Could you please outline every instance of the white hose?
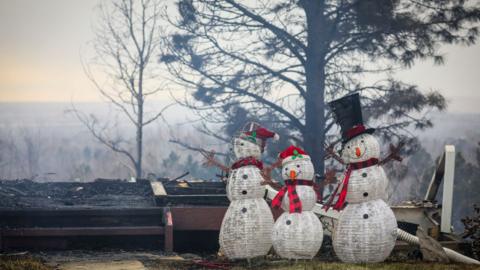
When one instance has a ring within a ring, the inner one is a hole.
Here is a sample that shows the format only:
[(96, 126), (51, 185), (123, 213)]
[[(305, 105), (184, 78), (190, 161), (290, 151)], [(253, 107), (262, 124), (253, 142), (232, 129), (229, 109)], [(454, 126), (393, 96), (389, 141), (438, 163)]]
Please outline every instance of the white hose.
[[(480, 265), (480, 261), (471, 258), (463, 255), (448, 248), (443, 247), (443, 249), (450, 260), (457, 262), (469, 264), (475, 264)], [(411, 234), (400, 229), (397, 229), (397, 239), (404, 241), (412, 245), (419, 245), (419, 240), (417, 236)]]
[[(480, 265), (480, 261), (471, 258), (463, 255), (455, 251), (448, 248), (443, 247), (444, 250), (448, 258), (453, 261), (468, 264), (473, 264)], [(397, 228), (397, 239), (404, 241), (412, 245), (419, 245), (419, 241), (418, 237), (402, 230)], [(332, 211), (326, 212), (322, 209), (323, 205), (317, 203), (313, 210), (318, 216), (325, 216), (334, 219), (338, 219), (338, 212)], [(276, 190), (271, 187), (267, 185), (267, 196), (270, 200), (274, 198), (277, 192)]]

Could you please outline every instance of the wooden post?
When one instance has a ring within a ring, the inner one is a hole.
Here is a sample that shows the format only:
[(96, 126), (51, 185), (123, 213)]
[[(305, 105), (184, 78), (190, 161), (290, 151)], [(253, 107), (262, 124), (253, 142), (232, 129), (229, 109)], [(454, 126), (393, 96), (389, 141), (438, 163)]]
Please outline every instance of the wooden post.
[(4, 251), (3, 248), (3, 240), (2, 242), (3, 238), (2, 240), (3, 236), (3, 230), (4, 229), (0, 228), (0, 253)]
[(169, 207), (164, 207), (163, 214), (164, 224), (165, 228), (164, 239), (164, 251), (167, 252), (173, 252), (173, 225), (172, 214)]
[(442, 205), (441, 226), (441, 232), (446, 233), (451, 233), (451, 221), (453, 202), (454, 177), (455, 161), (455, 147), (452, 145), (445, 145), (445, 171), (444, 176)]

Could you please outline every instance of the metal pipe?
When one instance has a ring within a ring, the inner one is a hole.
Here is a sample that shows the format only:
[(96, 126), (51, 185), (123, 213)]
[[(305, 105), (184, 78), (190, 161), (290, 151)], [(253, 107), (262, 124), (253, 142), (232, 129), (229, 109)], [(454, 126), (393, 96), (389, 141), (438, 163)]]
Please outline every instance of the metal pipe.
[[(474, 259), (463, 255), (455, 251), (448, 248), (443, 247), (443, 249), (450, 260), (457, 262), (469, 264), (473, 264), (480, 265), (480, 261)], [(400, 229), (397, 229), (397, 239), (400, 240), (404, 241), (412, 245), (419, 245), (419, 240), (417, 236), (411, 234)]]

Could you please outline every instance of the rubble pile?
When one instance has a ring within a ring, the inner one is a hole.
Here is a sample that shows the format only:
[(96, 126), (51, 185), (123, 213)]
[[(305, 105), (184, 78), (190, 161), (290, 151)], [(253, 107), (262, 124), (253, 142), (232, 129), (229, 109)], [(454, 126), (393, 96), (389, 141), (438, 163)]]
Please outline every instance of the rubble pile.
[(13, 208), (17, 209), (30, 208), (116, 208), (155, 207), (155, 199), (149, 181), (145, 180), (139, 180), (136, 182), (129, 182), (121, 180), (98, 179), (93, 182), (51, 182), (41, 183), (28, 180), (0, 180), (0, 208)]
[(462, 237), (467, 238), (471, 239), (472, 243), (472, 252), (474, 256), (476, 259), (480, 259), (480, 206), (478, 205), (474, 205), (474, 215), (471, 217), (467, 217), (463, 219), (462, 220), (463, 225), (464, 223), (465, 229), (465, 230)]

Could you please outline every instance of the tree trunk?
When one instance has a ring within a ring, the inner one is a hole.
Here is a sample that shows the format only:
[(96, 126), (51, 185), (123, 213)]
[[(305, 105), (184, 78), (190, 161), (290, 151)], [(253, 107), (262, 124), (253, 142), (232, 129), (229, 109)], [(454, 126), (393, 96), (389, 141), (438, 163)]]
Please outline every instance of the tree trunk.
[(135, 166), (136, 174), (136, 178), (138, 179), (142, 177), (142, 161), (143, 139), (143, 96), (136, 100), (138, 100), (138, 108), (137, 123), (136, 142), (137, 158)]
[(308, 39), (306, 55), (306, 65), (305, 69), (306, 79), (306, 91), (307, 97), (305, 103), (305, 129), (303, 133), (304, 139), (304, 147), (311, 156), (316, 173), (324, 175), (324, 157), (325, 153), (324, 149), (325, 133), (325, 104), (324, 100), (325, 80), (325, 49), (326, 44), (323, 38), (325, 37), (325, 20), (323, 15), (324, 5), (323, 1), (310, 1), (306, 0), (301, 2), (306, 14)]
[[(138, 89), (137, 98), (136, 98), (138, 106), (137, 123), (137, 134), (136, 138), (137, 148), (137, 153), (136, 174), (136, 178), (138, 179), (142, 177), (142, 169), (143, 135), (143, 112), (144, 107), (143, 84), (143, 77), (144, 63), (141, 59), (140, 63), (139, 74)], [(143, 60), (143, 55), (142, 58)]]

